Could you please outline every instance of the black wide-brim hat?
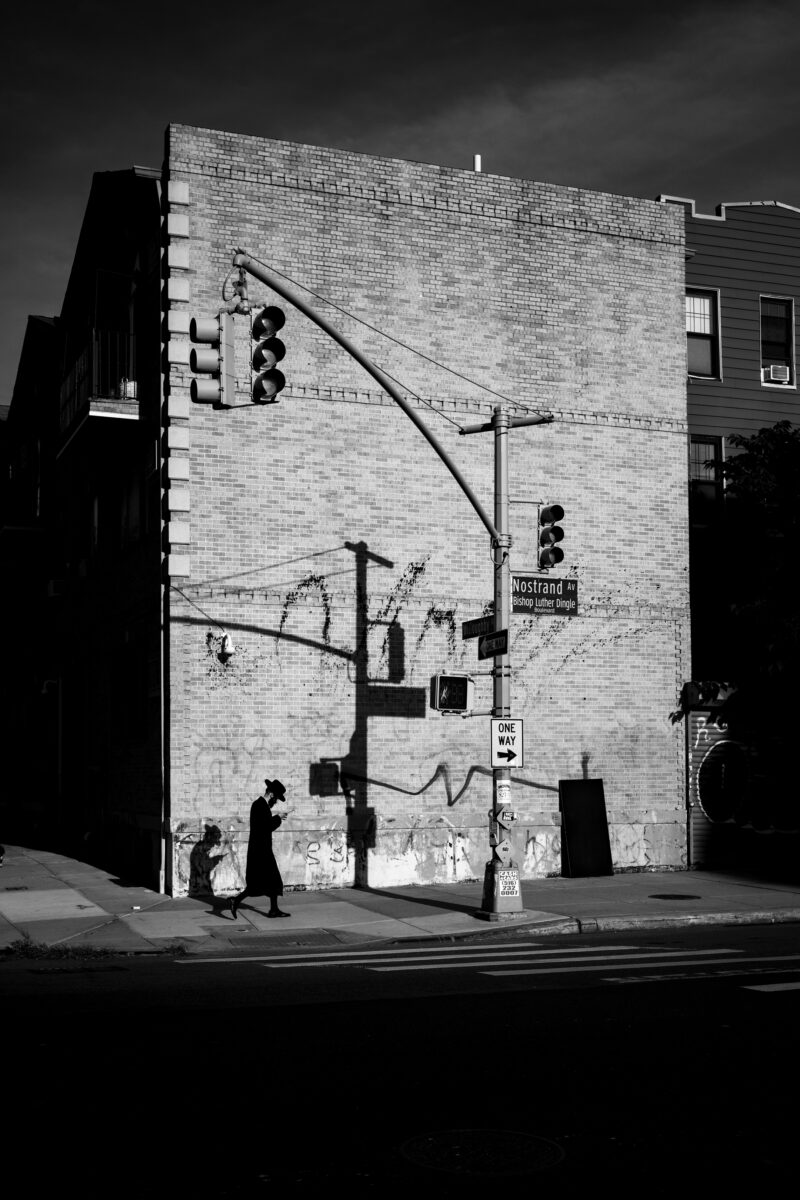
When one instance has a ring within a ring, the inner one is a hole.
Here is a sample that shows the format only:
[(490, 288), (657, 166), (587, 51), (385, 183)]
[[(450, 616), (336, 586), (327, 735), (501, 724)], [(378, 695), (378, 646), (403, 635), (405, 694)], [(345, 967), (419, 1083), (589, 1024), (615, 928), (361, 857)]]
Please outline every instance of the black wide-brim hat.
[(277, 798), (281, 798), (285, 795), (286, 789), (280, 780), (273, 780), (265, 779), (264, 781), (268, 790), (272, 792)]

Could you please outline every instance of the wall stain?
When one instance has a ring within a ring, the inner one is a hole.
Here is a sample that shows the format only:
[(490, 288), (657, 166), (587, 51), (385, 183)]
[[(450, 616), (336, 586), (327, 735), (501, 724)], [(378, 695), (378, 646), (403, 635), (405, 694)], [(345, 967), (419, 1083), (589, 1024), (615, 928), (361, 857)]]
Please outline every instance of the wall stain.
[(458, 645), (456, 635), (455, 609), (442, 609), (435, 605), (431, 605), (428, 609), (421, 632), (416, 642), (416, 651), (418, 651), (425, 637), (432, 628), (445, 628), (447, 635), (447, 645), (450, 656), (454, 658), (458, 656)]
[(306, 595), (313, 589), (320, 593), (324, 617), (321, 639), (324, 645), (330, 645), (331, 607), (331, 598), (327, 589), (325, 577), (320, 575), (310, 574), (303, 579), (296, 587), (287, 593), (281, 614), (278, 637), (275, 642), (275, 652), (278, 653), (280, 641), (291, 607), (297, 604), (300, 598)]

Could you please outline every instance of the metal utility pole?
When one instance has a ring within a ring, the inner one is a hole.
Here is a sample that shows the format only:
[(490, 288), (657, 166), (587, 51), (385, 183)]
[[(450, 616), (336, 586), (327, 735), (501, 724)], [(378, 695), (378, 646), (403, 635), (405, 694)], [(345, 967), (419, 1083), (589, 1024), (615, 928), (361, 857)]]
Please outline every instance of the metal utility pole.
[[(553, 419), (548, 415), (520, 418), (510, 417), (507, 405), (501, 404), (495, 408), (491, 422), (461, 428), (461, 434), (494, 431), (494, 477), (495, 499), (494, 513), (496, 534), (493, 538), (495, 632), (509, 631), (511, 614), (511, 589), (509, 507), (508, 434), (510, 427), (548, 423)], [(523, 910), (518, 866), (512, 861), (508, 831), (514, 819), (510, 809), (511, 766), (493, 766), (493, 805), (490, 814), (490, 844), (492, 856), (485, 869), (482, 905), (478, 915), (487, 920), (510, 919)], [(493, 719), (511, 722), (511, 664), (506, 645), (506, 652), (495, 656), (493, 671)]]
[[(362, 351), (318, 313), (279, 276), (243, 252), (239, 251), (234, 255), (233, 264), (264, 283), (298, 309), (346, 350), (381, 386), (408, 416), (431, 445), (457, 482), (490, 535), (492, 542), (494, 570), (494, 615), (496, 632), (509, 631), (511, 612), (511, 592), (508, 465), (508, 432), (511, 427), (551, 423), (553, 416), (510, 417), (507, 404), (498, 404), (490, 422), (460, 428), (460, 434), (494, 431), (495, 522), (489, 517), (453, 460), (392, 381)], [(511, 766), (493, 766), (493, 805), (490, 814), (490, 843), (492, 858), (486, 863), (482, 907), (477, 916), (491, 920), (510, 918), (523, 911), (518, 867), (512, 861), (508, 831), (513, 818), (510, 814)], [(511, 722), (511, 667), (507, 651), (494, 657), (492, 718)]]

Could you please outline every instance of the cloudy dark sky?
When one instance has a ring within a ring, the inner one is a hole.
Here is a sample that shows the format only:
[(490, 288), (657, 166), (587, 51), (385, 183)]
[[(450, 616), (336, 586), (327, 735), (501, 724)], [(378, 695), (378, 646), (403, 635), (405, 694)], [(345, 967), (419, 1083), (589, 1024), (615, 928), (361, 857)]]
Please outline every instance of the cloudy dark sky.
[(2, 298), (0, 407), (10, 401), (27, 313), (58, 314), (93, 171), (161, 164), (164, 128), (171, 121), (467, 168), (480, 152), (484, 171), (649, 198), (663, 192), (694, 198), (703, 212), (725, 200), (772, 199), (800, 207), (797, 131), (800, 118), (800, 7), (795, 0), (671, 0), (667, 3), (589, 2), (407, 0), (401, 4), (361, 0), (227, 3), (223, 0), (52, 3), (20, 3), (4, 14), (2, 188)]

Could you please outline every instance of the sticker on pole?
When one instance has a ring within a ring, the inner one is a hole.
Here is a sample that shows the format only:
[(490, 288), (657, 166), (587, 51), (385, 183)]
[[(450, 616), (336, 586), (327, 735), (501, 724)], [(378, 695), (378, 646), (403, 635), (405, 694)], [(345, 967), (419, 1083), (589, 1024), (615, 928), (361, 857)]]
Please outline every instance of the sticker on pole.
[(522, 719), (491, 718), (491, 764), (492, 768), (509, 766), (520, 767), (524, 766), (523, 747), (523, 723)]
[(520, 893), (519, 875), (516, 869), (502, 869), (496, 874), (497, 886), (497, 893), (498, 897), (518, 897)]

